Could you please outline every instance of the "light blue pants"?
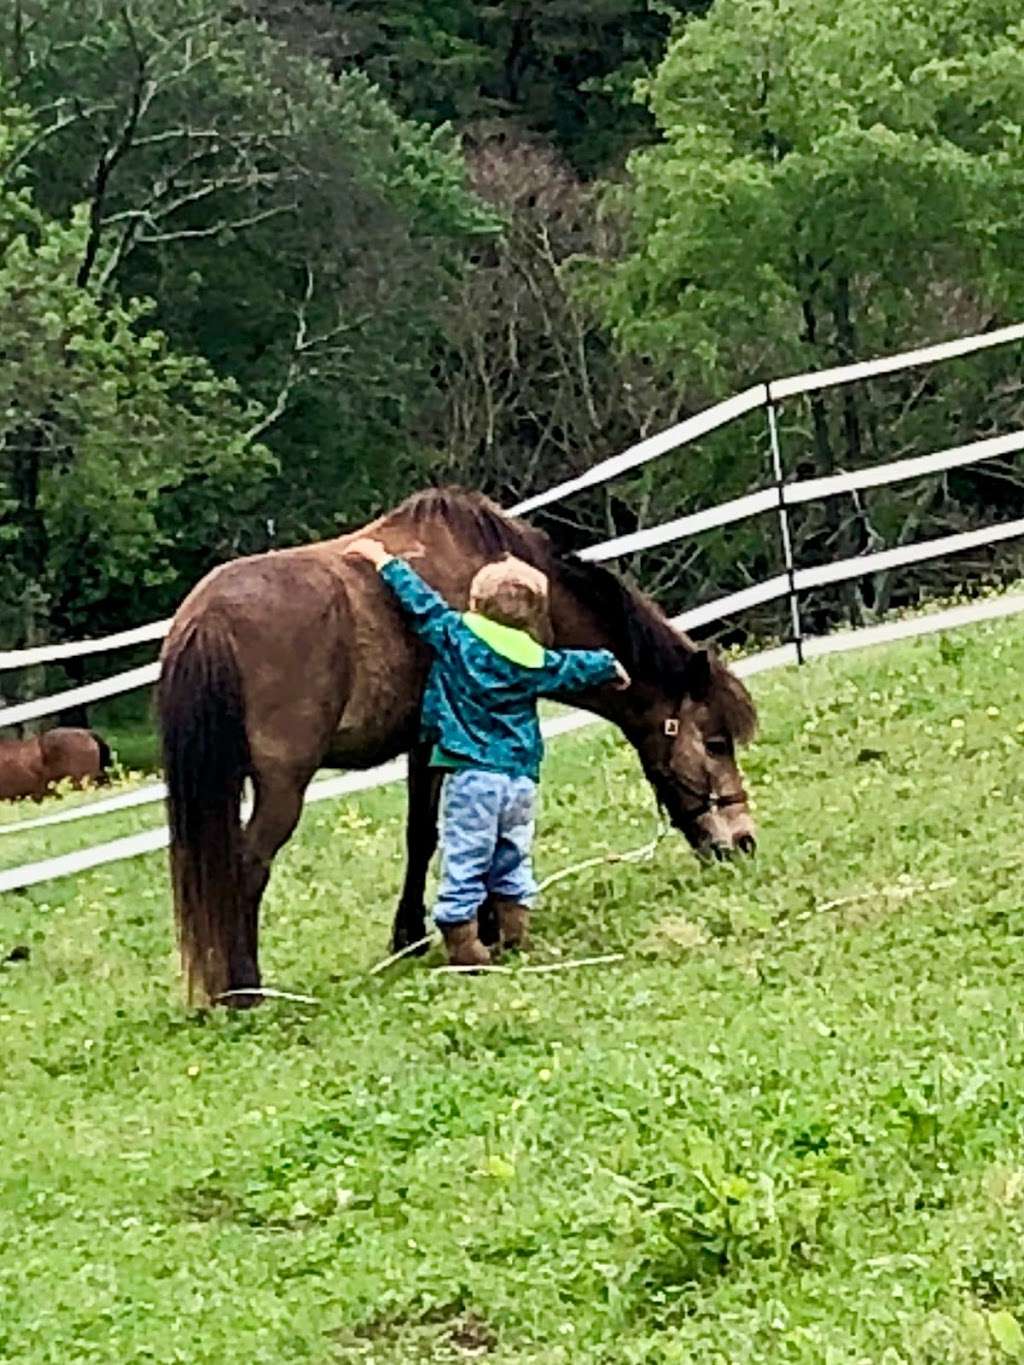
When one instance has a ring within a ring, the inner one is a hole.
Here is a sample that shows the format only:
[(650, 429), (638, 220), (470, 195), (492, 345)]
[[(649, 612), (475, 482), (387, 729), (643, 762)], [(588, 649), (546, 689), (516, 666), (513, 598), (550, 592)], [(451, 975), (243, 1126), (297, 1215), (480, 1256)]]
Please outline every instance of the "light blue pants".
[(530, 778), (510, 776), (478, 769), (464, 769), (446, 776), (442, 799), (442, 866), (441, 883), (433, 917), (439, 925), (461, 923), (475, 918), (486, 896), (491, 893), (529, 907), (538, 891), (530, 863), (535, 821), (536, 784)]

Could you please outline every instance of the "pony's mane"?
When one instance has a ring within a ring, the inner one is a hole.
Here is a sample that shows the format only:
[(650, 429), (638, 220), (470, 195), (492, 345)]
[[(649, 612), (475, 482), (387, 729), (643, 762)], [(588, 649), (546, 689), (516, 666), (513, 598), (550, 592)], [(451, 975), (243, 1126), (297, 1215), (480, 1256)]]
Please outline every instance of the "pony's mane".
[[(697, 646), (670, 623), (654, 602), (604, 567), (560, 553), (546, 534), (506, 514), (485, 495), (456, 488), (434, 488), (415, 494), (396, 508), (392, 516), (407, 522), (440, 521), (450, 527), (456, 538), (469, 541), (490, 558), (508, 552), (541, 569), (576, 599), (608, 632), (610, 647), (634, 679), (654, 685), (681, 697), (687, 693), (687, 672)], [(748, 741), (756, 727), (756, 711), (744, 684), (710, 651), (711, 679), (708, 701), (738, 744)]]
[(608, 630), (610, 647), (633, 677), (641, 681), (659, 682), (671, 692), (684, 693), (687, 669), (694, 651), (694, 645), (672, 626), (652, 600), (629, 585), (603, 566), (571, 557), (558, 557), (554, 570), (559, 582)]
[(547, 535), (511, 517), (485, 495), (452, 487), (427, 489), (408, 498), (391, 513), (389, 519), (418, 523), (437, 521), (449, 527), (456, 538), (470, 542), (488, 557), (496, 558), (506, 552), (524, 560), (546, 573), (550, 573), (554, 553)]
[[(571, 557), (554, 557), (552, 571), (560, 583), (608, 629), (611, 648), (634, 679), (648, 682), (681, 698), (689, 692), (689, 669), (698, 647), (666, 618), (660, 608), (648, 597), (602, 566)], [(718, 727), (727, 731), (738, 745), (748, 743), (756, 733), (756, 708), (744, 684), (721, 660), (713, 650), (707, 651), (711, 674), (707, 700)]]

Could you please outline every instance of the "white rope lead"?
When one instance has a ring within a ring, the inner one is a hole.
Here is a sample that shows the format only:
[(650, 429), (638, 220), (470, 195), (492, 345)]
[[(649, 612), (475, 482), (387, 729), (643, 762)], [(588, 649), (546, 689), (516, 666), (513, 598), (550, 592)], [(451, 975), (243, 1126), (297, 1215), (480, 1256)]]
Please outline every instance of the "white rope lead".
[(419, 949), (428, 946), (432, 942), (434, 935), (428, 934), (387, 957), (371, 968), (368, 974), (371, 978)]
[(284, 991), (269, 987), (236, 988), (220, 993), (215, 999), (221, 1001), (234, 997), (249, 996), (258, 996), (271, 999), (278, 999), (305, 1004), (317, 1005), (321, 1003), (318, 999), (309, 995)]
[(560, 870), (548, 876), (538, 885), (538, 894), (565, 878), (598, 866), (640, 861), (653, 857), (660, 843), (668, 832), (667, 826), (659, 820), (659, 825), (654, 838), (644, 845), (636, 849), (624, 852), (612, 852), (587, 859)]
[(579, 968), (622, 961), (626, 958), (624, 953), (612, 953), (586, 958), (550, 963), (512, 967), (494, 964), (474, 966), (448, 965), (437, 967), (430, 973), (431, 977), (447, 974), (467, 974), (492, 973), (520, 975), (558, 972)]

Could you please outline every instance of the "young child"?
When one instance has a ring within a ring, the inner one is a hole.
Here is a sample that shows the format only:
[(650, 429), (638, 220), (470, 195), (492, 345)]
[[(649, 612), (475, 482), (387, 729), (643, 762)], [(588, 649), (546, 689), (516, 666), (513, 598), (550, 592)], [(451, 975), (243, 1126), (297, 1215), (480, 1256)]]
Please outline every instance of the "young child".
[(478, 966), (488, 964), (491, 954), (479, 938), (479, 910), (488, 897), (496, 907), (501, 941), (509, 949), (523, 944), (536, 889), (531, 863), (536, 787), (543, 750), (536, 705), (539, 697), (581, 691), (609, 684), (623, 689), (631, 680), (613, 655), (605, 650), (548, 650), (541, 643), (548, 633), (548, 582), (543, 573), (511, 555), (482, 567), (470, 587), (470, 611), (460, 616), (406, 562), (390, 555), (380, 542), (364, 537), (352, 543), (346, 552), (372, 562), (397, 599), (416, 634), (430, 646), (434, 656), (424, 696), (422, 724), (424, 737), (433, 742), (432, 765), (446, 771), (442, 803), (442, 881), (434, 913), (453, 965)]

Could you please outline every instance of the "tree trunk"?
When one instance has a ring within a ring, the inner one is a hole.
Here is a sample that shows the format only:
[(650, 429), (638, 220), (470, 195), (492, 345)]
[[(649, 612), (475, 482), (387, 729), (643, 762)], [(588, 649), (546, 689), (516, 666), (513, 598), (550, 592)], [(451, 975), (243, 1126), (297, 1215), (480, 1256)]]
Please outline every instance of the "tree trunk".
[[(837, 278), (833, 301), (833, 321), (835, 329), (837, 355), (841, 364), (852, 364), (858, 359), (855, 327), (852, 319), (849, 278), (843, 274)], [(862, 427), (857, 393), (853, 385), (846, 385), (840, 390), (846, 467), (852, 469), (861, 466), (863, 455)], [(868, 615), (860, 582), (855, 580), (843, 587), (851, 624), (863, 625)], [(858, 532), (856, 540), (848, 535), (842, 538), (846, 543), (841, 546), (843, 555), (865, 552), (871, 540), (870, 531), (863, 511), (858, 511), (854, 524)]]
[[(858, 359), (855, 327), (852, 318), (850, 300), (850, 283), (848, 277), (840, 276), (837, 282), (833, 306), (833, 317), (836, 333), (836, 350), (841, 364), (852, 364)], [(849, 467), (859, 466), (862, 458), (862, 433), (857, 394), (853, 385), (845, 385), (841, 390), (843, 409), (843, 423), (847, 462)]]
[[(12, 448), (10, 485), (14, 507), (11, 519), (16, 529), (10, 560), (19, 580), (18, 595), (20, 602), (20, 643), (30, 648), (45, 640), (48, 612), (48, 601), (43, 585), (48, 548), (45, 523), (39, 504), (41, 469), (41, 451), (44, 435), (41, 429), (26, 431)], [(43, 693), (45, 686), (45, 670), (42, 665), (20, 670), (17, 694), (22, 700), (29, 700)], [(29, 733), (39, 727), (28, 725)]]
[[(824, 396), (820, 390), (809, 395), (817, 470), (820, 475), (829, 475), (835, 472), (835, 461), (828, 424)], [(813, 348), (819, 347), (818, 322), (813, 300), (810, 293), (801, 301), (804, 324), (803, 340)]]
[[(57, 713), (56, 724), (60, 726), (68, 726), (89, 729), (89, 719), (87, 707), (81, 703), (63, 708)], [(73, 687), (82, 686), (86, 681), (86, 662), (84, 658), (71, 658), (66, 661), (63, 666)]]
[[(808, 395), (812, 425), (815, 471), (818, 476), (827, 476), (835, 472), (836, 463), (825, 398), (823, 392), (815, 391)], [(814, 349), (820, 349), (819, 324), (814, 298), (817, 291), (817, 282), (812, 282), (802, 300), (801, 306), (804, 323), (803, 340)], [(827, 551), (838, 542), (840, 529), (839, 509), (833, 499), (827, 499), (823, 506), (824, 533), (820, 542)], [(827, 633), (834, 617), (834, 612), (828, 594), (823, 598), (819, 591), (816, 608), (808, 612), (808, 619), (814, 634)], [(795, 543), (793, 552), (799, 557), (799, 548)], [(805, 262), (807, 269), (811, 271), (811, 262)]]

